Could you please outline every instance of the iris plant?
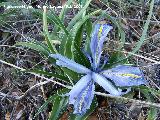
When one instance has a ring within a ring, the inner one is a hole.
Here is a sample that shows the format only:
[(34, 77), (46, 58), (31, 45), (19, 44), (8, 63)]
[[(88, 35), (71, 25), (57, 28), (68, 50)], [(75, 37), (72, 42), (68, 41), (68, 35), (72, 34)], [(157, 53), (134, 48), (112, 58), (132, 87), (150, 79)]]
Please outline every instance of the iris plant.
[(129, 91), (129, 88), (126, 92), (122, 92), (122, 89), (118, 88), (119, 87), (124, 87), (137, 86), (142, 84), (146, 84), (146, 81), (143, 74), (139, 68), (126, 65), (119, 65), (113, 68), (105, 70), (103, 68), (106, 63), (107, 65), (107, 57), (102, 61), (102, 54), (103, 44), (105, 40), (107, 35), (112, 28), (113, 27), (107, 24), (96, 24), (91, 37), (90, 46), (90, 51), (91, 51), (87, 56), (90, 62), (91, 66), (91, 68), (87, 68), (84, 66), (75, 62), (75, 61), (69, 59), (59, 54), (51, 54), (50, 56), (56, 59), (56, 63), (58, 66), (65, 67), (69, 69), (78, 73), (84, 74), (84, 75), (73, 87), (71, 91), (67, 94), (69, 97), (69, 104), (73, 104), (74, 106), (74, 114), (78, 114), (82, 115), (85, 114), (87, 109), (89, 109), (91, 104), (94, 97), (95, 89), (95, 83), (97, 83), (102, 87), (110, 94), (115, 96), (119, 96), (125, 94)]

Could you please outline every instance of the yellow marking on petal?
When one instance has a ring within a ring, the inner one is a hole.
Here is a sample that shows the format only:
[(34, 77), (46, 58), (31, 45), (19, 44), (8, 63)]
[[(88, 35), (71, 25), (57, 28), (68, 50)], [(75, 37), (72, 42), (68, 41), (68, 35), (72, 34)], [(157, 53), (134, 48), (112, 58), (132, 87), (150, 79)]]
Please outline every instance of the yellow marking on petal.
[(89, 87), (88, 85), (86, 89), (83, 93), (81, 99), (79, 102), (78, 110), (79, 112), (82, 111), (82, 107), (83, 107), (85, 101), (85, 97), (87, 94), (87, 92), (89, 88)]
[(129, 74), (125, 73), (127, 74), (119, 74), (119, 75), (128, 77), (126, 76), (134, 78), (138, 78), (142, 77), (134, 74)]
[(78, 110), (79, 112), (82, 111), (82, 107), (86, 104), (84, 104), (85, 102), (85, 98), (87, 94), (90, 87), (91, 84), (92, 86), (92, 82), (90, 83), (89, 84), (85, 90), (82, 94), (81, 100), (79, 102)]
[[(98, 41), (97, 41), (98, 43), (102, 34), (103, 29), (103, 25), (101, 23), (101, 25), (98, 32)], [(99, 52), (98, 54), (98, 48), (97, 46), (96, 55), (96, 56), (98, 56)], [(98, 57), (97, 57), (96, 58), (96, 63), (98, 63)]]
[(102, 33), (103, 27), (103, 26), (101, 25), (99, 29), (98, 35), (99, 39)]

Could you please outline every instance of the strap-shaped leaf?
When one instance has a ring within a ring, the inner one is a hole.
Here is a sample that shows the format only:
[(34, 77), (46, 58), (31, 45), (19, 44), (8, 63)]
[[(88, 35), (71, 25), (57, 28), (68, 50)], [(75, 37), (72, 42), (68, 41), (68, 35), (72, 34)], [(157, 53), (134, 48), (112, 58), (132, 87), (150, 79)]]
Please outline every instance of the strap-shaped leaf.
[(73, 0), (68, 0), (65, 5), (66, 7), (63, 7), (60, 13), (59, 18), (61, 21), (65, 21), (64, 20), (65, 15), (69, 9), (67, 6), (68, 6), (72, 5), (70, 4), (73, 3)]
[(158, 109), (153, 107), (151, 107), (148, 111), (147, 116), (148, 114), (147, 119), (148, 120), (156, 120), (158, 116)]
[(83, 31), (84, 25), (82, 25), (81, 28), (79, 28), (75, 37), (74, 43), (74, 47), (75, 49), (73, 53), (74, 53), (74, 60), (78, 63), (87, 67), (88, 69), (90, 67), (90, 63), (88, 59), (86, 57), (81, 50), (81, 45), (82, 47), (81, 43), (82, 45), (83, 35)]
[(49, 34), (48, 30), (47, 17), (47, 8), (45, 5), (43, 8), (44, 12), (43, 10), (43, 31), (45, 38), (47, 42), (48, 47), (52, 53), (57, 53), (57, 51), (55, 47), (52, 43), (52, 41)]
[[(143, 44), (143, 43), (145, 40), (146, 34), (147, 36), (147, 31), (149, 26), (150, 20), (152, 16), (154, 4), (154, 0), (152, 0), (150, 4), (150, 8), (148, 18), (147, 16), (147, 20), (143, 28), (142, 36), (141, 36), (139, 41), (136, 43), (136, 47), (133, 49), (132, 53), (136, 53), (140, 48)], [(127, 57), (131, 56), (131, 55), (130, 53)]]
[(27, 72), (33, 72), (39, 74), (45, 75), (50, 77), (54, 77), (58, 79), (68, 81), (68, 78), (64, 76), (61, 74), (48, 72), (40, 70), (27, 70)]
[(68, 102), (68, 98), (66, 97), (58, 96), (51, 102), (53, 103), (51, 115), (50, 114), (49, 120), (58, 120), (58, 117), (59, 119), (61, 115), (63, 110), (67, 107)]
[(46, 50), (49, 52), (50, 52), (50, 50), (46, 44), (46, 43), (39, 41), (34, 40), (34, 43), (41, 46)]
[(16, 46), (21, 46), (30, 48), (37, 51), (38, 52), (46, 56), (50, 55), (49, 54), (49, 51), (41, 45), (33, 42), (19, 42), (14, 45)]
[(45, 102), (38, 110), (34, 116), (35, 119), (46, 107), (47, 109), (48, 104), (55, 99), (55, 98), (54, 94), (53, 96), (49, 97), (50, 98), (46, 101)]
[[(54, 27), (58, 27), (62, 29), (60, 30), (63, 30), (67, 37), (71, 38), (71, 37), (65, 26), (59, 18), (54, 12), (55, 11), (51, 10), (53, 11), (49, 10), (48, 11), (46, 14), (48, 23), (50, 23), (54, 25), (56, 26)], [(41, 19), (43, 15), (43, 11), (41, 10), (34, 9), (33, 12), (34, 16), (35, 15)], [(58, 31), (57, 31), (55, 32), (60, 32)]]
[(116, 61), (119, 61), (122, 56), (125, 57), (125, 56), (122, 52), (116, 51), (114, 51), (111, 56), (108, 62), (108, 64), (104, 64), (106, 65), (102, 68), (105, 69), (107, 69), (119, 64), (129, 64), (128, 59), (125, 59), (119, 62)]
[(85, 10), (86, 12), (86, 8), (87, 9), (89, 5), (92, 0), (88, 0), (85, 5), (73, 19), (72, 19), (67, 28), (69, 30), (71, 30), (73, 26), (77, 23), (77, 21), (81, 19), (84, 12)]
[(76, 62), (80, 64), (86, 66), (84, 67), (90, 68), (91, 64), (87, 58), (86, 57), (78, 46), (78, 45), (75, 44), (74, 58)]
[(87, 0), (78, 0), (78, 3), (82, 6), (84, 6), (86, 4)]
[(65, 34), (62, 39), (60, 47), (60, 51), (59, 52), (63, 55), (64, 55), (69, 58), (72, 59), (73, 55), (72, 45), (73, 39), (71, 38), (70, 40)]
[(91, 36), (90, 36), (92, 32), (92, 23), (90, 19), (88, 19), (85, 24), (85, 28), (87, 36), (85, 43), (85, 50), (89, 53), (91, 53), (90, 48), (90, 44)]
[(80, 27), (89, 19), (93, 16), (101, 12), (101, 10), (97, 10), (93, 12), (92, 12), (89, 14), (83, 17), (83, 19), (81, 19), (77, 22), (76, 22), (71, 31), (72, 31), (72, 35), (74, 38), (77, 33)]
[[(142, 92), (145, 97), (146, 97), (147, 101), (154, 102), (155, 102), (154, 98), (157, 98), (155, 97), (160, 95), (160, 92), (159, 92), (153, 88), (150, 88), (146, 86), (140, 86), (138, 89)], [(149, 110), (148, 108), (147, 120), (155, 120), (157, 117), (158, 112), (158, 108), (157, 108), (150, 106)]]
[[(49, 98), (38, 110), (36, 114), (35, 113), (34, 118), (36, 118), (38, 114), (42, 112), (48, 105), (51, 101), (53, 103), (58, 99), (56, 98), (60, 97), (60, 99), (65, 98), (61, 96), (60, 95), (66, 94), (68, 91), (68, 89), (61, 89), (59, 90), (58, 90), (56, 94), (55, 94), (50, 97)], [(65, 96), (66, 100), (67, 98)]]
[(61, 31), (59, 32), (63, 32), (64, 30), (65, 35), (61, 34), (60, 35), (62, 36), (60, 36), (62, 39), (60, 47), (60, 53), (70, 58), (72, 58), (73, 54), (72, 49), (72, 41), (73, 41), (71, 36), (64, 25), (56, 14), (52, 11), (51, 10), (51, 15), (55, 17), (54, 18), (52, 17), (51, 21), (53, 18), (53, 23), (55, 20), (55, 24), (61, 28)]
[[(55, 30), (56, 28), (55, 32), (64, 32), (64, 34), (60, 34), (59, 38), (61, 39), (60, 51), (59, 52), (63, 55), (67, 56), (68, 58), (72, 58), (72, 49), (71, 51), (72, 47), (71, 49), (73, 39), (72, 38), (71, 36), (62, 22), (59, 18), (54, 12), (53, 10), (51, 11), (52, 10), (48, 10), (47, 14), (46, 12), (47, 20), (48, 22), (54, 24), (55, 26)], [(36, 8), (33, 12), (36, 16), (40, 16), (42, 17), (43, 15), (41, 10), (36, 10)], [(59, 28), (60, 28), (60, 30), (56, 29)]]

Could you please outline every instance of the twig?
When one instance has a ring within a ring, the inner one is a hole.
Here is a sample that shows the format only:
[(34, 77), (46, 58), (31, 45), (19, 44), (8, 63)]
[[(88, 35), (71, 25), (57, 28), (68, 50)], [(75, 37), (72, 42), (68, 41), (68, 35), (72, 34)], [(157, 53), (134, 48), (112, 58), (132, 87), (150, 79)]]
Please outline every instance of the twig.
[(160, 108), (160, 103), (153, 103), (139, 100), (132, 99), (119, 96), (114, 96), (107, 94), (99, 92), (95, 92), (96, 95), (105, 96), (103, 97), (108, 97), (116, 99), (121, 99), (128, 102), (132, 102), (138, 104), (146, 105)]
[[(62, 86), (69, 89), (73, 88), (70, 86), (65, 85), (61, 83), (54, 80), (52, 80), (43, 76), (42, 76), (38, 74), (36, 74), (32, 72), (28, 72), (29, 73), (38, 77), (46, 80), (54, 83)], [(15, 65), (9, 63), (2, 60), (0, 60), (1, 63), (5, 64), (20, 70), (23, 72), (27, 72), (27, 71), (26, 69), (19, 67)]]
[(134, 56), (139, 57), (144, 59), (155, 63), (156, 64), (160, 64), (160, 62), (152, 59), (150, 58), (144, 57), (144, 56), (132, 53), (133, 52), (122, 51), (122, 52), (134, 55)]
[(34, 85), (30, 88), (21, 96), (16, 96), (5, 94), (1, 92), (0, 91), (0, 96), (6, 97), (11, 99), (14, 100), (19, 100), (23, 99), (26, 95), (28, 95), (29, 92), (37, 87), (41, 86), (50, 82), (51, 81), (43, 81), (45, 82), (41, 82), (39, 83)]
[(24, 94), (25, 95), (23, 95), (19, 97), (19, 100), (23, 99), (26, 95), (28, 95), (29, 92), (34, 89), (45, 84), (49, 83), (51, 81), (43, 81), (45, 82), (41, 82), (39, 83), (34, 85), (27, 90)]
[[(135, 18), (136, 19), (129, 18), (119, 17), (112, 17), (115, 19), (127, 19), (131, 21), (135, 21), (142, 22), (140, 21), (145, 22), (148, 20), (137, 19)], [(149, 22), (153, 23), (157, 23), (156, 24), (160, 23), (160, 21), (154, 21), (152, 20)]]
[(146, 60), (154, 63), (155, 64), (160, 64), (160, 61), (157, 61), (150, 58), (145, 57), (141, 55), (136, 54), (131, 52), (129, 52), (122, 50), (124, 51), (117, 50), (113, 49), (115, 50), (108, 49), (110, 48), (104, 48), (111, 51), (116, 51), (124, 53), (130, 54), (135, 56)]
[(0, 60), (1, 63), (8, 65), (17, 69), (21, 70), (22, 71), (26, 71), (26, 69), (19, 67), (15, 65), (14, 65), (2, 60)]
[(6, 97), (12, 100), (19, 100), (19, 96), (16, 96), (5, 94), (1, 92), (0, 93), (0, 97), (3, 96), (1, 97)]

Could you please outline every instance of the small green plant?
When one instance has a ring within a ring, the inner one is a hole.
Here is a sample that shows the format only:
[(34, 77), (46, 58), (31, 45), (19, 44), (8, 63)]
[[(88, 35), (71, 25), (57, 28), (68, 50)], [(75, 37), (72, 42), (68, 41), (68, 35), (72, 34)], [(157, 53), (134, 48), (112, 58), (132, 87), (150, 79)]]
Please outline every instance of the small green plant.
[(51, 54), (50, 56), (56, 59), (57, 59), (56, 63), (58, 66), (65, 67), (71, 70), (81, 74), (86, 74), (73, 86), (72, 90), (68, 93), (69, 99), (69, 104), (73, 104), (74, 106), (74, 114), (81, 115), (85, 114), (87, 110), (88, 109), (89, 109), (93, 99), (94, 99), (95, 87), (95, 83), (97, 83), (105, 89), (110, 94), (114, 96), (119, 96), (127, 93), (130, 91), (130, 87), (126, 92), (124, 92), (119, 88), (117, 89), (109, 80), (109, 79), (113, 81), (116, 86), (123, 87), (138, 86), (142, 84), (146, 84), (146, 81), (143, 74), (138, 67), (134, 67), (123, 65), (119, 65), (111, 69), (105, 70), (104, 71), (104, 66), (106, 65), (108, 60), (108, 56), (105, 57), (104, 60), (101, 59), (103, 50), (103, 44), (108, 33), (112, 28), (112, 26), (105, 24), (96, 24), (91, 38), (90, 47), (91, 54), (89, 53), (85, 53), (87, 58), (90, 62), (90, 67), (88, 68), (73, 61), (59, 54)]

